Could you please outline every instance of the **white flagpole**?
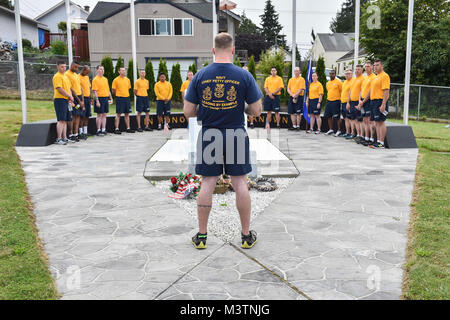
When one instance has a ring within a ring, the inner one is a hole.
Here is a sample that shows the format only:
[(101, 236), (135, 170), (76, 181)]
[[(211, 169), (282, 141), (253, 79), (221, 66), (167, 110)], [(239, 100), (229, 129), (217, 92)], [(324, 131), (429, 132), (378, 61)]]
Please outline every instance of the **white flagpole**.
[(403, 121), (406, 126), (408, 124), (409, 112), (409, 108), (410, 86), (410, 76), (411, 62), (412, 40), (413, 27), (414, 7), (414, 0), (409, 0), (408, 22), (407, 37), (406, 60), (405, 79), (404, 106), (404, 110)]
[(293, 9), (292, 7), (293, 13), (293, 17), (292, 15), (293, 20), (293, 24), (292, 41), (292, 76), (294, 76), (294, 70), (296, 66), (296, 19), (296, 0), (292, 0), (293, 4), (292, 2)]
[[(130, 0), (130, 11), (131, 31), (132, 55), (133, 63), (133, 72), (134, 84), (137, 80), (137, 56), (136, 43), (135, 16), (135, 9), (134, 0)], [(137, 115), (136, 106), (136, 97), (134, 94), (134, 104), (135, 112)]]
[[(212, 11), (213, 21), (213, 48), (214, 46), (214, 41), (216, 36), (218, 32), (217, 19), (217, 15), (216, 0), (212, 0), (212, 7), (213, 13)], [(215, 55), (213, 55), (213, 60), (215, 63)]]
[(72, 42), (71, 23), (71, 19), (70, 0), (65, 0), (66, 14), (66, 22), (67, 38), (68, 58), (68, 66), (69, 64), (69, 67), (73, 60), (73, 49)]
[(24, 67), (23, 50), (22, 40), (21, 21), (19, 0), (15, 0), (14, 5), (15, 16), (16, 32), (17, 45), (18, 55), (18, 64), (19, 62), (18, 74), (20, 90), (21, 97), (22, 113), (22, 123), (25, 124), (27, 123), (27, 109), (26, 98), (25, 75)]
[(359, 45), (360, 25), (360, 0), (355, 0), (355, 33), (354, 52), (354, 64), (353, 69), (354, 73), (358, 64), (359, 52)]

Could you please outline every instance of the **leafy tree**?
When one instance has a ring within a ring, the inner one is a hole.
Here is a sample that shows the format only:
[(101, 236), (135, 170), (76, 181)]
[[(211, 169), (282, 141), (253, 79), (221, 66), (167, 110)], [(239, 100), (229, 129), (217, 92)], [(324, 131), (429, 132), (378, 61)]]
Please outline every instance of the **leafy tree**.
[[(66, 21), (60, 21), (57, 25), (59, 30), (60, 30), (65, 33), (67, 30), (67, 25)], [(73, 24), (71, 24), (71, 30), (77, 29), (75, 28), (77, 27)]]
[(114, 75), (115, 79), (118, 75), (119, 77), (119, 69), (122, 67), (124, 67), (124, 62), (123, 58), (119, 55), (118, 59), (116, 63)]
[(318, 76), (318, 81), (323, 85), (324, 91), (323, 104), (324, 104), (327, 98), (327, 93), (326, 86), (327, 80), (325, 70), (325, 66), (324, 57), (320, 56), (317, 62), (315, 73), (316, 72)]
[(285, 58), (284, 50), (277, 50), (273, 52), (267, 51), (262, 53), (261, 58), (257, 66), (257, 70), (259, 70), (264, 76), (270, 76), (272, 67), (275, 67), (277, 70), (277, 74), (281, 77), (283, 77), (285, 68), (284, 62)]
[(249, 60), (248, 67), (249, 71), (252, 75), (255, 80), (257, 79), (256, 72), (256, 66), (254, 56), (252, 55)]
[(181, 102), (182, 98), (180, 90), (182, 84), (181, 69), (179, 62), (172, 67), (172, 70), (170, 78), (170, 83), (172, 84), (173, 90), (173, 95), (172, 100), (177, 102)]
[(254, 55), (257, 61), (259, 60), (261, 53), (266, 50), (271, 46), (266, 42), (265, 37), (261, 34), (236, 34), (235, 45), (237, 50), (247, 50), (248, 55)]
[(14, 6), (12, 4), (10, 0), (0, 0), (0, 6), (5, 7), (11, 10), (14, 10)]
[(261, 20), (261, 23), (263, 31), (262, 32), (264, 36), (266, 41), (270, 47), (277, 45), (283, 48), (287, 48), (285, 35), (281, 34), (283, 28), (279, 21), (279, 14), (276, 12), (271, 0), (266, 0), (265, 8), (264, 9), (264, 13), (260, 16)]
[(104, 75), (108, 80), (110, 88), (112, 87), (112, 83), (114, 79), (114, 73), (113, 62), (110, 56), (106, 56), (102, 59), (101, 64), (103, 66), (105, 71)]
[(154, 90), (155, 81), (155, 77), (153, 67), (152, 61), (149, 59), (145, 67), (146, 75), (146, 77), (145, 77), (149, 82), (149, 89), (148, 91), (150, 100), (153, 101), (157, 100), (156, 99), (156, 96)]
[[(133, 70), (134, 64), (132, 59), (130, 59), (128, 65), (127, 73), (127, 77), (130, 79), (131, 85), (130, 93), (130, 97), (133, 97), (134, 95), (134, 90), (133, 92), (134, 84), (134, 77)], [(137, 74), (139, 74), (138, 72), (138, 68), (136, 65)]]
[[(355, 32), (355, 0), (346, 0), (342, 5), (340, 10), (330, 24), (330, 28), (333, 33), (351, 33)], [(361, 0), (361, 7), (370, 1), (368, 0)]]
[[(450, 38), (450, 3), (445, 0), (424, 0), (415, 2), (411, 74), (411, 83), (448, 86), (450, 82), (448, 72), (444, 66), (449, 66)], [(369, 27), (367, 23), (373, 13), (367, 12), (368, 3), (364, 6), (361, 21), (361, 44), (369, 55), (384, 60), (385, 69), (391, 77), (391, 81), (403, 83), (405, 76), (407, 26), (408, 16), (408, 0), (395, 1), (377, 0), (370, 3), (378, 6), (382, 13), (382, 21), (379, 29)]]

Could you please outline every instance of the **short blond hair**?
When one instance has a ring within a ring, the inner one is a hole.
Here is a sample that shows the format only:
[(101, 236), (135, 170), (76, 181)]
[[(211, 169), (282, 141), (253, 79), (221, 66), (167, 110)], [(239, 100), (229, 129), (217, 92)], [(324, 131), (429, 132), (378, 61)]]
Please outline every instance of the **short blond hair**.
[(228, 33), (218, 33), (220, 34), (216, 35), (214, 42), (214, 46), (216, 50), (220, 50), (231, 49), (233, 46), (233, 37)]

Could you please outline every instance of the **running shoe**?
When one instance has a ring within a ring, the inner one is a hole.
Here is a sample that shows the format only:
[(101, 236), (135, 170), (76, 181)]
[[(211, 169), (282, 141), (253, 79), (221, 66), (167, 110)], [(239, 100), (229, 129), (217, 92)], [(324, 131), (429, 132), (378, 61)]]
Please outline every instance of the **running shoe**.
[(207, 247), (206, 243), (207, 239), (207, 234), (202, 234), (198, 233), (193, 237), (192, 238), (192, 243), (196, 249), (206, 249)]
[(122, 134), (120, 130), (119, 129), (115, 129), (114, 134), (119, 135), (121, 135)]
[(255, 127), (253, 123), (251, 123), (249, 127), (252, 129), (256, 128)]
[(341, 131), (337, 131), (335, 135), (335, 137), (338, 137), (342, 135), (342, 132)]
[(350, 134), (345, 137), (348, 141), (349, 140), (354, 139), (356, 137), (352, 134)]
[(62, 139), (58, 139), (55, 143), (59, 145), (65, 145), (68, 143)]
[(329, 130), (326, 134), (326, 135), (330, 135), (334, 134), (334, 131), (333, 130)]
[(370, 146), (370, 147), (374, 149), (383, 149), (385, 148), (384, 144), (377, 142), (373, 144)]
[(315, 132), (316, 135), (321, 133), (322, 132), (318, 130), (316, 131)]
[(249, 234), (250, 235), (245, 235), (241, 234), (242, 238), (242, 241), (241, 248), (245, 249), (249, 249), (253, 247), (257, 242), (257, 234), (255, 231), (251, 230)]

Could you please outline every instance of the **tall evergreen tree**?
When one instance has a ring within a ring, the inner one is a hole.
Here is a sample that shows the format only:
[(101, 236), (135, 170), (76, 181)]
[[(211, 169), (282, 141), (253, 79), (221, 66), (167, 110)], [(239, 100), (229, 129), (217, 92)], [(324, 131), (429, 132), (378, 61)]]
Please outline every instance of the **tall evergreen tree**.
[(105, 72), (104, 71), (104, 75), (108, 80), (108, 81), (110, 88), (112, 87), (112, 83), (114, 79), (114, 71), (113, 62), (110, 56), (106, 56), (102, 59), (101, 64), (104, 68)]
[(124, 62), (123, 58), (119, 55), (118, 60), (117, 60), (114, 74), (114, 78), (117, 78), (115, 77), (119, 76), (119, 69), (122, 67), (124, 67)]
[(163, 61), (161, 57), (160, 60), (158, 72), (158, 79), (159, 81), (159, 76), (162, 72), (163, 73), (166, 75), (166, 78), (168, 81), (169, 77), (166, 61)]
[(323, 103), (324, 105), (327, 98), (327, 93), (326, 86), (327, 80), (325, 70), (325, 66), (324, 57), (320, 56), (317, 62), (316, 69), (315, 73), (316, 72), (318, 76), (318, 80), (322, 85), (324, 89), (324, 96), (322, 101), (324, 101)]
[[(134, 79), (133, 70), (134, 64), (132, 59), (130, 59), (128, 65), (127, 73), (127, 77), (130, 79), (131, 85), (130, 94), (130, 98), (134, 97), (134, 90), (133, 92), (134, 86)], [(136, 65), (136, 69), (138, 70), (138, 68)], [(138, 71), (137, 74), (139, 74)]]
[(263, 31), (262, 32), (264, 36), (266, 41), (269, 45), (271, 47), (276, 45), (283, 48), (287, 48), (285, 35), (281, 34), (283, 28), (279, 21), (279, 14), (276, 12), (271, 0), (266, 0), (265, 8), (264, 9), (264, 13), (260, 16), (261, 20), (261, 23)]
[(242, 67), (242, 63), (240, 61), (239, 57), (236, 57), (234, 61), (234, 64), (239, 67)]
[(242, 20), (236, 33), (237, 35), (242, 34), (261, 34), (262, 30), (260, 27), (259, 27), (254, 23), (246, 16), (245, 12), (245, 10), (241, 16)]
[(248, 67), (249, 71), (252, 75), (255, 80), (257, 79), (256, 72), (256, 66), (254, 56), (252, 55), (249, 60)]
[[(345, 0), (341, 7), (341, 9), (333, 19), (330, 25), (330, 28), (333, 33), (350, 33), (355, 32), (355, 0)], [(368, 0), (361, 0), (361, 8), (370, 1)]]
[(170, 82), (172, 85), (173, 89), (173, 93), (172, 100), (177, 102), (181, 102), (182, 98), (180, 90), (181, 88), (182, 83), (181, 72), (180, 68), (181, 68), (179, 63), (178, 63), (174, 65), (173, 65), (171, 74), (170, 78)]
[(153, 66), (151, 59), (149, 59), (145, 67), (146, 75), (146, 77), (145, 77), (149, 82), (149, 89), (148, 91), (149, 97), (151, 101), (155, 101), (156, 100), (156, 96), (154, 90), (155, 81), (155, 77), (154, 73)]
[(195, 61), (193, 64), (189, 66), (189, 71), (192, 71), (194, 75), (197, 73), (197, 67)]
[(10, 0), (0, 0), (0, 6), (5, 7), (11, 10), (14, 10), (14, 6), (12, 4)]

